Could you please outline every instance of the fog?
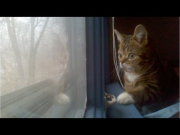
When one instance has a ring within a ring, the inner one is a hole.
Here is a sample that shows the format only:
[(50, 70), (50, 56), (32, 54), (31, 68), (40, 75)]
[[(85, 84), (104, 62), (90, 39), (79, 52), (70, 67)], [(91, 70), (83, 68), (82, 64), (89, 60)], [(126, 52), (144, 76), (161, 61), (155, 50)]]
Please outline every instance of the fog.
[(63, 72), (65, 72), (67, 63), (68, 63), (67, 38), (65, 28), (65, 22), (63, 17), (0, 17), (0, 78), (0, 87), (1, 95), (3, 95), (27, 86), (41, 81), (52, 77)]

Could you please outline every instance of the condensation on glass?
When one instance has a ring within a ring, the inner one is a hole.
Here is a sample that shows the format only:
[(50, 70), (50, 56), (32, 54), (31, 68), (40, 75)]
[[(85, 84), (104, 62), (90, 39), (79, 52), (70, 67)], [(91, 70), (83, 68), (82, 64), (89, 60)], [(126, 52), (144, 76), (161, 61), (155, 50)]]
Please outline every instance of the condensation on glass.
[[(72, 97), (82, 96), (78, 95), (73, 96), (74, 92), (77, 94), (80, 89), (86, 90), (85, 65), (86, 58), (85, 53), (85, 18), (71, 18), (71, 20), (75, 20), (73, 26), (78, 27), (74, 30), (78, 31), (79, 34), (69, 36), (67, 32), (67, 27), (66, 25), (67, 21), (67, 17), (0, 17), (0, 64), (0, 84), (1, 88), (0, 90), (0, 94), (3, 100), (3, 96), (8, 98), (8, 94), (14, 93), (17, 91), (30, 88), (33, 84), (35, 88), (35, 86), (44, 81), (45, 82), (38, 86), (37, 87), (50, 83), (48, 82), (57, 82), (48, 84), (54, 86), (49, 89), (58, 89), (62, 93), (56, 92), (56, 102), (53, 101), (49, 107), (46, 107), (46, 111), (37, 114), (34, 112), (34, 117), (63, 117), (66, 115), (59, 115), (55, 114), (52, 110), (57, 110), (55, 105), (71, 104), (71, 101), (80, 102)], [(79, 65), (83, 69), (79, 75), (83, 75), (78, 79), (78, 74), (77, 69)], [(46, 91), (39, 93), (39, 97), (44, 97), (43, 93), (53, 93), (48, 90)], [(22, 102), (30, 101), (32, 107), (33, 101), (35, 104), (35, 101), (26, 98)], [(2, 115), (8, 113), (10, 109), (3, 109), (6, 111), (2, 111)], [(72, 64), (74, 60), (76, 65), (73, 69), (67, 66), (72, 66)], [(84, 105), (86, 100), (86, 94), (82, 92), (83, 93)], [(19, 101), (17, 109), (21, 109), (19, 106), (23, 107), (23, 104), (19, 105), (21, 102)], [(65, 92), (64, 88), (73, 89), (73, 86), (75, 90), (70, 90)], [(72, 36), (77, 39), (75, 44), (72, 40)], [(32, 111), (28, 108), (23, 109), (28, 112)], [(78, 57), (82, 58), (81, 62), (77, 61)], [(74, 59), (71, 53), (75, 54), (75, 58)], [(72, 85), (76, 83), (76, 88)], [(73, 47), (78, 48), (80, 49), (73, 49)], [(32, 98), (37, 99), (34, 95)], [(68, 115), (72, 117), (74, 114)], [(76, 53), (80, 53), (82, 55), (79, 55)], [(26, 115), (22, 116), (26, 118)], [(83, 84), (82, 87), (79, 85)], [(63, 111), (62, 107), (60, 110)], [(58, 80), (53, 78), (58, 78)], [(48, 89), (46, 86), (46, 88), (42, 89)], [(49, 79), (49, 81), (45, 81)], [(41, 101), (37, 101), (38, 103)]]

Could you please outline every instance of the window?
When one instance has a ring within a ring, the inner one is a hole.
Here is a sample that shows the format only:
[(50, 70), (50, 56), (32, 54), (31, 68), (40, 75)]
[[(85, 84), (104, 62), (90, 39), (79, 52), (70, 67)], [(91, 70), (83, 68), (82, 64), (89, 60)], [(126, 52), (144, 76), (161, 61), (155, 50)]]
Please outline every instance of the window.
[(56, 118), (83, 117), (86, 106), (86, 44), (85, 17), (0, 17), (0, 54), (1, 58), (0, 75), (1, 79), (0, 82), (1, 90), (0, 88), (1, 104), (1, 117), (21, 118), (25, 117), (32, 118), (36, 117), (39, 118)]

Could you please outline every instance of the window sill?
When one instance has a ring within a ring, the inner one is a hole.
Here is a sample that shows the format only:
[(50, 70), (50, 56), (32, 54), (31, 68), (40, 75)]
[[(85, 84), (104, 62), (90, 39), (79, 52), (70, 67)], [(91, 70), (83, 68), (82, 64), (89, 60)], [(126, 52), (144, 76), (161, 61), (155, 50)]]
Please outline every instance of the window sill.
[[(26, 87), (10, 93), (1, 96), (1, 107), (0, 105), (1, 113), (1, 117), (4, 118), (38, 118), (43, 117), (46, 112), (51, 108), (54, 106), (55, 102), (56, 96), (61, 93), (68, 92), (69, 87), (72, 87), (74, 79), (71, 79), (71, 83), (70, 83), (68, 88), (64, 88), (66, 87), (64, 81), (68, 81), (63, 79), (65, 79), (62, 74), (60, 74), (54, 77), (40, 82)], [(66, 110), (70, 109), (67, 105)], [(50, 113), (47, 117), (51, 117)]]
[(84, 118), (106, 118), (105, 114), (105, 110), (101, 108), (99, 108), (95, 106), (91, 105), (91, 107), (89, 104), (89, 107), (88, 105), (85, 113)]

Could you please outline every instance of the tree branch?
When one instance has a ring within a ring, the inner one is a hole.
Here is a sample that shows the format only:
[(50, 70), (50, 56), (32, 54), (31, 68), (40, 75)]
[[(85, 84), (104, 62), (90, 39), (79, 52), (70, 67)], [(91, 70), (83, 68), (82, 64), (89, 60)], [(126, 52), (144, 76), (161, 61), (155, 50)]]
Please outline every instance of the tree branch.
[(8, 33), (11, 39), (11, 34), (9, 33), (12, 33), (12, 29), (11, 29), (9, 17), (5, 18), (7, 23)]
[(34, 47), (34, 28), (35, 18), (33, 16), (31, 19), (31, 32), (30, 45), (30, 49), (31, 51)]
[(49, 20), (49, 17), (47, 17), (47, 18), (44, 25), (42, 30), (41, 31), (40, 35), (35, 45), (35, 50), (37, 50), (39, 46), (40, 42), (42, 38), (46, 28)]
[[(6, 19), (8, 32), (12, 46), (14, 54), (15, 54), (16, 60), (18, 67), (19, 76), (22, 80), (24, 77), (24, 73), (22, 65), (21, 57), (19, 47), (18, 49), (18, 45), (17, 41), (15, 29), (14, 18), (11, 18), (11, 22), (8, 16)], [(10, 26), (10, 21), (11, 23), (12, 26)]]
[(37, 27), (39, 23), (38, 17), (37, 17), (35, 26), (34, 27), (34, 31), (36, 27)]

